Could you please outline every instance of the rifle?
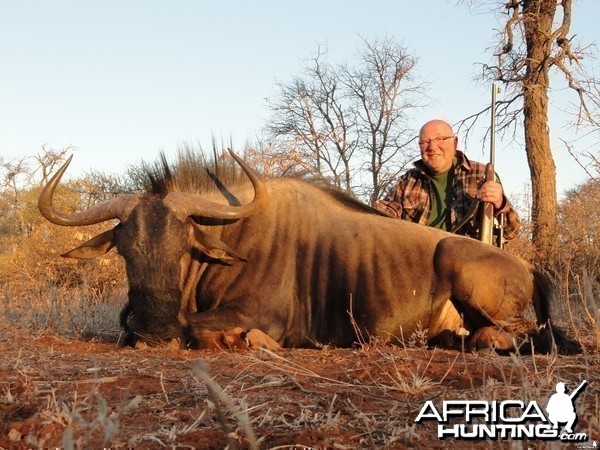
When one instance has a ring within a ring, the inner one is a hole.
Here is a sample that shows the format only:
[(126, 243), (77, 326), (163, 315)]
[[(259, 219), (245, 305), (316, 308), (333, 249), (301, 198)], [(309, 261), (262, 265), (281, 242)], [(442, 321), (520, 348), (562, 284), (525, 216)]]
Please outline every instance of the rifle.
[[(483, 202), (481, 210), (480, 229), (480, 233), (479, 240), (490, 245), (495, 245), (500, 248), (503, 248), (504, 242), (503, 227), (505, 221), (502, 213), (498, 219), (498, 232), (496, 238), (496, 242), (494, 242), (494, 207), (492, 203), (487, 202)], [(495, 154), (495, 127), (496, 105), (496, 94), (501, 91), (496, 84), (492, 84), (492, 91), (491, 116), (490, 143), (490, 162), (486, 165), (485, 174), (485, 181), (491, 180), (495, 180), (495, 172), (494, 168)]]
[(583, 380), (583, 382), (574, 390), (573, 390), (569, 396), (572, 401), (573, 399), (587, 383), (587, 380)]

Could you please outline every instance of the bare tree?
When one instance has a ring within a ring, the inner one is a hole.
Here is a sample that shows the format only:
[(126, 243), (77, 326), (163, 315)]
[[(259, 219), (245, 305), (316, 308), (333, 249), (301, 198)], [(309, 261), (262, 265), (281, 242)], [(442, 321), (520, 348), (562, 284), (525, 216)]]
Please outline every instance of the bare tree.
[[(573, 0), (510, 0), (492, 3), (502, 17), (503, 26), (499, 33), (499, 42), (494, 55), (494, 64), (482, 66), (482, 80), (487, 82), (498, 81), (503, 83), (503, 98), (498, 105), (498, 131), (515, 131), (523, 124), (525, 147), (530, 172), (532, 191), (532, 239), (538, 256), (543, 264), (551, 261), (557, 247), (557, 214), (556, 169), (550, 143), (550, 131), (548, 127), (549, 92), (551, 83), (558, 84), (561, 78), (576, 98), (575, 125), (588, 124), (598, 125), (597, 111), (600, 105), (597, 80), (587, 74), (583, 61), (592, 48), (579, 46), (570, 32)], [(483, 111), (466, 120), (476, 120)]]
[(22, 236), (27, 235), (32, 228), (32, 204), (36, 204), (38, 191), (47, 180), (48, 176), (65, 160), (65, 156), (69, 151), (73, 151), (73, 147), (69, 147), (59, 150), (52, 149), (44, 145), (41, 152), (32, 157), (18, 157), (11, 160), (0, 159), (0, 197), (2, 197), (1, 218), (0, 222), (5, 230), (13, 230), (9, 232)]
[[(304, 161), (304, 168), (319, 177), (326, 178), (340, 188), (374, 202), (388, 183), (395, 178), (408, 160), (403, 151), (414, 138), (414, 132), (407, 127), (410, 112), (419, 105), (425, 85), (416, 80), (415, 69), (417, 62), (402, 45), (389, 38), (370, 41), (362, 38), (355, 65), (328, 63), (326, 50), (319, 46), (315, 56), (305, 63), (303, 74), (287, 82), (278, 84), (279, 94), (268, 102), (273, 115), (267, 127), (267, 132), (276, 140), (283, 140), (285, 149)], [(279, 152), (278, 158), (289, 159), (282, 156), (281, 145), (274, 145)]]
[(65, 161), (71, 152), (71, 154), (77, 149), (71, 145), (61, 149), (56, 149), (50, 148), (46, 145), (43, 145), (41, 152), (32, 157), (36, 162), (36, 167), (32, 174), (32, 176), (38, 177), (37, 184), (40, 188), (47, 183), (49, 176), (53, 174), (58, 168), (61, 164), (62, 165)]
[(589, 147), (586, 147), (582, 149), (576, 150), (572, 144), (563, 140), (563, 144), (570, 154), (591, 180), (600, 181), (600, 155), (598, 152), (598, 142)]
[(0, 170), (1, 194), (4, 200), (5, 210), (2, 215), (3, 220), (13, 224), (14, 227), (22, 233), (25, 228), (25, 220), (21, 206), (22, 202), (21, 196), (23, 183), (26, 183), (29, 172), (29, 166), (25, 157), (12, 160), (5, 160), (0, 158)]

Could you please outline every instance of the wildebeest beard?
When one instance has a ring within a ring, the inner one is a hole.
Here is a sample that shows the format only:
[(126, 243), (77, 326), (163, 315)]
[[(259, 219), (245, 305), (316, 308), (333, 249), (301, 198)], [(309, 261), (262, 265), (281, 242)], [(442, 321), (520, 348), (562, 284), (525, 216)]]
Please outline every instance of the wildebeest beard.
[(180, 292), (152, 293), (144, 290), (130, 289), (129, 294), (129, 301), (121, 311), (121, 324), (126, 331), (125, 345), (133, 345), (139, 340), (154, 346), (164, 345), (174, 339), (179, 339), (182, 344), (185, 340), (182, 327), (178, 319)]

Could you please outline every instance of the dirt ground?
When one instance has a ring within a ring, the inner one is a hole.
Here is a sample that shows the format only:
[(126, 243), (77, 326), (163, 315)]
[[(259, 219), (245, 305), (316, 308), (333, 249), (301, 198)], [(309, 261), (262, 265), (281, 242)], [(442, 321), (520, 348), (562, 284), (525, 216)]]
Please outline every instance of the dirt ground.
[(137, 448), (152, 449), (175, 448), (221, 449), (226, 448), (296, 449), (417, 448), (563, 448), (561, 443), (532, 440), (523, 443), (509, 440), (463, 441), (454, 438), (438, 439), (436, 421), (414, 422), (427, 399), (439, 406), (445, 400), (535, 400), (544, 406), (558, 381), (563, 381), (573, 389), (585, 378), (589, 383), (576, 400), (578, 419), (575, 431), (588, 433), (589, 445), (600, 438), (600, 356), (590, 351), (578, 356), (502, 356), (488, 352), (478, 354), (417, 347), (405, 348), (377, 345), (353, 349), (285, 350), (277, 352), (222, 352), (118, 348), (116, 343), (66, 339), (48, 332), (33, 335), (26, 330), (8, 329), (0, 334), (0, 448)]

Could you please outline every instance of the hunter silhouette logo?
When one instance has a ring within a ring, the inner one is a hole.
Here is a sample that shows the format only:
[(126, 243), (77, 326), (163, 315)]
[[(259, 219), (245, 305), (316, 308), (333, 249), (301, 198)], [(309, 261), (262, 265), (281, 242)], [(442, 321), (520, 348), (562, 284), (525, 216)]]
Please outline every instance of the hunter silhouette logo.
[[(584, 379), (577, 388), (568, 393), (564, 382), (558, 382), (555, 387), (556, 392), (550, 395), (544, 411), (542, 402), (512, 399), (488, 401), (484, 400), (444, 400), (441, 405), (437, 405), (431, 400), (426, 401), (415, 419), (416, 424), (427, 421), (437, 422), (437, 437), (442, 440), (449, 438), (469, 440), (501, 439), (528, 440), (559, 440), (565, 442), (584, 442), (588, 440), (586, 432), (573, 432), (577, 419), (575, 401), (588, 382)], [(597, 442), (593, 441), (591, 446), (596, 448)]]
[(566, 423), (565, 430), (569, 433), (573, 433), (573, 427), (577, 419), (574, 403), (575, 399), (587, 382), (585, 379), (570, 395), (565, 393), (566, 388), (563, 382), (556, 383), (556, 393), (551, 396), (548, 402), (546, 409), (548, 413), (548, 419), (553, 423), (553, 429), (558, 429), (560, 423)]

